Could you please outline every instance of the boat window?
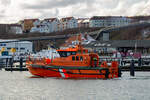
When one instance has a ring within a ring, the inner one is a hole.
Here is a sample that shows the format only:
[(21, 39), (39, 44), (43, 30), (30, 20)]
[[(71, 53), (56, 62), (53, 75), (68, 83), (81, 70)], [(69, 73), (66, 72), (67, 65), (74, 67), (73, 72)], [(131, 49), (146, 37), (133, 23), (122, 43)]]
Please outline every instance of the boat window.
[(62, 52), (62, 57), (66, 57), (66, 55), (67, 57), (66, 52)]
[(75, 51), (71, 52), (73, 51), (58, 51), (58, 53), (59, 53), (61, 57), (67, 57), (71, 55), (76, 55), (76, 52)]
[(57, 52), (59, 53), (61, 57), (67, 57), (67, 52), (61, 51)]
[(78, 53), (81, 53), (81, 50), (78, 50)]
[(71, 54), (71, 52), (67, 52), (67, 56), (70, 56)]
[(87, 51), (83, 50), (83, 54), (84, 53)]
[(83, 61), (83, 57), (81, 55), (80, 57), (80, 61)]
[(77, 52), (73, 51), (72, 50), (71, 55), (76, 55), (76, 53)]
[(76, 56), (76, 60), (78, 61), (79, 60), (79, 56)]
[(72, 60), (74, 61), (75, 60), (75, 56), (72, 56)]

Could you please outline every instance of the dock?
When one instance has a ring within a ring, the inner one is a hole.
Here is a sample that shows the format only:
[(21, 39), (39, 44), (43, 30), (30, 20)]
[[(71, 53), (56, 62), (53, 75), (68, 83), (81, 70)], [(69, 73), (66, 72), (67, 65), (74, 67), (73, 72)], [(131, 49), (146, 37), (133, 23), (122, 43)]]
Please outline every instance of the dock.
[(13, 68), (9, 67), (5, 67), (5, 71), (27, 71), (29, 70), (25, 67), (22, 68), (18, 67), (11, 67)]

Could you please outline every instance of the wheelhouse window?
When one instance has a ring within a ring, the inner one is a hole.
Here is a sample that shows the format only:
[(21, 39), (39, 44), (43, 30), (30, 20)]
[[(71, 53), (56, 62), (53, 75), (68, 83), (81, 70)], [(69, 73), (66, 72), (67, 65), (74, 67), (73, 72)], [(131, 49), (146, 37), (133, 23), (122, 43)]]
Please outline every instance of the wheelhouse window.
[(67, 52), (67, 56), (70, 56), (71, 54), (71, 52)]
[(78, 61), (79, 60), (79, 56), (76, 56), (76, 60)]
[(77, 52), (73, 51), (72, 50), (71, 55), (76, 55), (76, 53)]
[(72, 61), (75, 61), (75, 56), (72, 56)]
[(61, 51), (57, 52), (59, 53), (61, 57), (67, 57), (67, 52)]
[(80, 61), (83, 61), (83, 57), (81, 55), (80, 57)]
[(58, 53), (59, 53), (61, 57), (67, 57), (71, 55), (76, 55), (76, 52), (72, 51), (58, 51)]
[(81, 50), (78, 50), (78, 53), (81, 53)]

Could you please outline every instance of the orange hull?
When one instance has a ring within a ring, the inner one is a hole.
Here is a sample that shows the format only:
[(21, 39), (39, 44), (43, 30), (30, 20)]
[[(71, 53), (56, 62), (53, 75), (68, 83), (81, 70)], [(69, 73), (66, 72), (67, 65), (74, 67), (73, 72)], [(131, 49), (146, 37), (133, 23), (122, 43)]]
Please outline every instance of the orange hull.
[(30, 73), (37, 76), (46, 77), (51, 77), (66, 78), (99, 78), (103, 79), (112, 78), (117, 78), (118, 76), (118, 74), (116, 70), (114, 70), (111, 72), (112, 71), (109, 71), (113, 69), (108, 69), (109, 70), (104, 69), (95, 69), (97, 68), (93, 69), (63, 69), (59, 68), (61, 69), (55, 68), (38, 68), (38, 67), (36, 68), (32, 66), (29, 66), (28, 64), (27, 68), (29, 69)]

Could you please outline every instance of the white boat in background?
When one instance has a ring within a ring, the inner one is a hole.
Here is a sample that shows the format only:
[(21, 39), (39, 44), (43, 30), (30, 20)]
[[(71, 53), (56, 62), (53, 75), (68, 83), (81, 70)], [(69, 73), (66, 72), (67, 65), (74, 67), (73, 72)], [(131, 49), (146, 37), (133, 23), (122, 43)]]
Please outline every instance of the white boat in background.
[(34, 54), (29, 55), (34, 58), (46, 58), (53, 59), (61, 56), (59, 54), (56, 50), (56, 49), (51, 48), (47, 50), (43, 50)]

